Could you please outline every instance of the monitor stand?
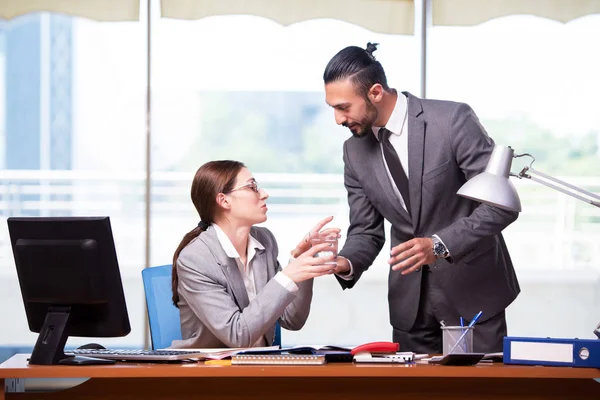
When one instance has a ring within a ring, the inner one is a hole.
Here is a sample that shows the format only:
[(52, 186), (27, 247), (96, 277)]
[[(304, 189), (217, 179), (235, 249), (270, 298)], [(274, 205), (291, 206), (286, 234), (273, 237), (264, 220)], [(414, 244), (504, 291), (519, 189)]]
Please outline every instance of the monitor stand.
[(30, 365), (81, 365), (104, 364), (115, 364), (114, 360), (101, 359), (79, 356), (68, 356), (64, 354), (64, 347), (68, 338), (67, 328), (70, 316), (70, 307), (51, 307), (48, 311), (43, 325), (29, 361)]

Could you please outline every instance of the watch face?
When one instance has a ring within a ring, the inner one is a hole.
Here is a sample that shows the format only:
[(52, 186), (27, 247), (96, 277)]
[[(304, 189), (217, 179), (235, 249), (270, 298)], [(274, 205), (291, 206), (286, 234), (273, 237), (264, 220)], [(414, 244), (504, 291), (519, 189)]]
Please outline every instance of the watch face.
[(438, 242), (439, 243), (435, 243), (434, 248), (434, 253), (436, 256), (440, 256), (445, 254), (446, 250), (444, 245), (443, 244)]

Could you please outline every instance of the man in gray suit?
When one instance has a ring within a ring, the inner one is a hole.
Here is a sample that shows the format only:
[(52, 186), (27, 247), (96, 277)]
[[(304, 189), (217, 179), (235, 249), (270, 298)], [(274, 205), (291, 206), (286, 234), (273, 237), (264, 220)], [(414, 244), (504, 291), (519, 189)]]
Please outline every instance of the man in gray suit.
[(394, 341), (400, 343), (402, 350), (423, 353), (442, 353), (442, 320), (448, 325), (458, 325), (460, 316), (468, 322), (480, 311), (484, 311), (474, 330), (474, 349), (477, 353), (502, 351), (502, 339), (507, 334), (505, 310), (521, 290), (501, 231), (516, 219), (518, 214), (459, 197), (456, 192), (466, 181), (484, 170), (494, 145), (471, 108), (465, 104), (447, 101), (420, 99), (407, 92), (400, 93), (389, 87), (382, 66), (372, 55), (377, 45), (369, 43), (366, 50), (353, 46), (343, 49), (330, 60), (324, 72), (326, 101), (334, 110), (336, 123), (349, 128), (353, 136), (344, 143), (343, 157), (345, 166), (344, 176), (350, 209), (350, 223), (345, 244), (339, 255), (335, 272), (342, 288), (351, 288), (374, 261), (385, 242), (384, 219), (391, 223), (391, 251), (388, 293), (389, 309)]

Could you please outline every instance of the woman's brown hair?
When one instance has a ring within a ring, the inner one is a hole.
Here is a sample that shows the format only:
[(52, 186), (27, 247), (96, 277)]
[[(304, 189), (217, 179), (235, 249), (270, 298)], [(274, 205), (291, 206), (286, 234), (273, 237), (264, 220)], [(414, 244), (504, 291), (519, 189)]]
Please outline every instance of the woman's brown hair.
[(177, 260), (181, 252), (193, 239), (197, 237), (205, 230), (207, 226), (213, 223), (218, 209), (216, 198), (219, 193), (227, 193), (233, 189), (236, 181), (237, 175), (245, 165), (241, 162), (229, 160), (221, 160), (208, 162), (201, 166), (197, 171), (194, 177), (191, 188), (191, 200), (199, 215), (201, 222), (193, 229), (185, 235), (174, 253), (172, 264), (172, 301), (177, 308), (179, 299), (178, 290)]

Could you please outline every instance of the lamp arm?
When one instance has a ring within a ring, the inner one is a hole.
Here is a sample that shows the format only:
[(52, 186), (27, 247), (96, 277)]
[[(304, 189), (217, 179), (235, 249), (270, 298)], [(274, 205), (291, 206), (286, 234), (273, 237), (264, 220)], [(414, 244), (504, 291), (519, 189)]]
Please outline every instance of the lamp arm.
[[(515, 175), (520, 178), (526, 178), (542, 184), (551, 188), (600, 208), (600, 196), (568, 183), (553, 177), (529, 167), (524, 167), (518, 175)], [(542, 179), (531, 175), (527, 172), (538, 175), (544, 179)]]

